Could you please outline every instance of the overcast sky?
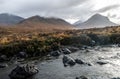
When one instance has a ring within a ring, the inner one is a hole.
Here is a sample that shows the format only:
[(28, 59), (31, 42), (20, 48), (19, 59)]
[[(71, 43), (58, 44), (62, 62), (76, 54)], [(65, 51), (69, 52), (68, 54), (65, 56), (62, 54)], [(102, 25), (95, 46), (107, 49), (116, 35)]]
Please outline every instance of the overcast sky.
[(87, 20), (89, 17), (97, 13), (99, 13), (105, 16), (108, 16), (113, 22), (118, 23), (120, 24), (120, 0), (0, 0), (0, 13), (8, 13), (18, 15), (23, 17), (27, 17), (25, 18), (32, 16), (37, 15), (49, 17), (56, 17), (64, 19), (72, 23), (78, 20), (83, 21)]

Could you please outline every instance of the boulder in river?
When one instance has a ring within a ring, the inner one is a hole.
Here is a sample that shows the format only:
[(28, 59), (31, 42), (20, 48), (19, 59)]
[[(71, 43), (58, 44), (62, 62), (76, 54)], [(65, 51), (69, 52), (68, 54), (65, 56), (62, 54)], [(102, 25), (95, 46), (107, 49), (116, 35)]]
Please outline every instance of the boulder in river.
[(109, 62), (102, 61), (98, 61), (97, 64), (102, 65), (104, 65), (108, 63)]
[(90, 44), (91, 46), (95, 46), (96, 43), (93, 39)]
[(29, 77), (34, 75), (34, 74), (38, 73), (38, 70), (36, 66), (31, 64), (32, 65), (29, 64), (25, 64), (27, 65), (19, 66), (18, 66), (14, 69), (13, 69), (9, 75), (10, 79), (25, 79), (29, 78)]
[(8, 60), (6, 55), (1, 55), (0, 58), (0, 62), (4, 62), (4, 61)]
[(82, 64), (90, 66), (92, 66), (92, 64), (91, 63), (87, 63), (83, 61), (80, 59), (75, 59), (75, 62), (78, 64)]
[(57, 57), (61, 55), (61, 52), (57, 50), (58, 51), (53, 51), (49, 54), (52, 56), (53, 56)]
[(8, 67), (8, 64), (4, 63), (0, 63), (0, 68), (3, 68)]
[(120, 47), (120, 44), (118, 44), (118, 47)]
[(28, 57), (27, 53), (25, 52), (19, 52), (17, 55), (18, 58), (24, 58)]
[(83, 61), (79, 59), (75, 59), (75, 62), (78, 64), (85, 64), (85, 62), (83, 62)]
[(120, 77), (115, 77), (117, 78), (110, 78), (113, 79), (120, 79)]
[(84, 76), (79, 76), (81, 77), (77, 77), (74, 79), (88, 79), (88, 78)]
[(71, 52), (68, 48), (64, 48), (60, 50), (62, 51), (61, 52), (64, 54), (71, 54)]
[(65, 67), (69, 65), (70, 66), (74, 66), (76, 63), (74, 59), (72, 57), (64, 55), (66, 56), (63, 57), (63, 61), (64, 67)]
[(79, 50), (79, 48), (75, 47), (67, 47), (71, 52), (75, 52)]

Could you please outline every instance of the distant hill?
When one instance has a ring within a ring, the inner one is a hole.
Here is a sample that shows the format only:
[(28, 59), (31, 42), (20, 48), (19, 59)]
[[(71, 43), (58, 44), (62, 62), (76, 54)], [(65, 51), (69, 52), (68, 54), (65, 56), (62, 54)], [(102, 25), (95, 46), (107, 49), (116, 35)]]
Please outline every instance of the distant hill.
[(24, 19), (24, 18), (14, 15), (6, 13), (2, 13), (1, 15), (0, 13), (0, 25), (13, 25), (18, 23)]
[(73, 28), (73, 26), (67, 22), (61, 19), (57, 18), (49, 18), (41, 17), (37, 15), (38, 16), (33, 16), (24, 20), (17, 24), (21, 27), (31, 28), (38, 29), (48, 30), (53, 29), (66, 29)]
[(103, 16), (99, 14), (96, 14), (91, 17), (86, 21), (82, 23), (76, 22), (78, 23), (74, 24), (77, 28), (85, 29), (92, 28), (99, 28), (109, 26), (115, 26), (119, 25), (112, 22), (108, 19), (108, 17)]

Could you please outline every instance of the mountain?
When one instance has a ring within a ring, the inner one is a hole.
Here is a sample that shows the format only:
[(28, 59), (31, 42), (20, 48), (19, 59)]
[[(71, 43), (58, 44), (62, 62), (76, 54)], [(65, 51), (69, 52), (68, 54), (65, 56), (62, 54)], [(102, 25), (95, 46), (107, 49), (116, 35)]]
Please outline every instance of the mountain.
[(118, 25), (114, 23), (109, 20), (108, 17), (103, 16), (99, 14), (96, 14), (91, 17), (86, 21), (82, 23), (80, 23), (76, 22), (78, 23), (74, 25), (78, 28), (84, 29), (93, 28), (99, 28), (109, 26), (116, 26)]
[(0, 25), (13, 25), (18, 23), (24, 19), (24, 18), (14, 15), (6, 13), (2, 13), (1, 15), (0, 13)]
[(83, 22), (80, 20), (76, 22), (72, 25), (77, 25)]
[(61, 19), (57, 18), (49, 18), (41, 17), (37, 15), (35, 16), (33, 16), (20, 22), (21, 23), (27, 23), (31, 22), (42, 23), (52, 24), (57, 25), (57, 24), (64, 25), (71, 25), (69, 23)]
[(29, 18), (25, 19), (19, 23), (20, 28), (21, 27), (31, 28), (34, 29), (32, 28), (37, 29), (41, 29), (45, 30), (46, 28), (46, 30), (55, 29), (66, 29), (73, 28), (73, 26), (67, 22), (61, 19), (57, 18), (49, 18), (41, 17), (37, 15), (35, 16), (33, 16)]

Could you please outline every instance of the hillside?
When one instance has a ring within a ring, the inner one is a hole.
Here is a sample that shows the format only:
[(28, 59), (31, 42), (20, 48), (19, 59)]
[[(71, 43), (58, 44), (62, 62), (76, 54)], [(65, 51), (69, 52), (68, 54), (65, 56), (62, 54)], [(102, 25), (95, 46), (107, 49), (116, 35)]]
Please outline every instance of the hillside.
[(81, 29), (95, 28), (100, 28), (108, 26), (115, 26), (119, 25), (112, 22), (108, 19), (108, 17), (103, 16), (99, 14), (96, 14), (91, 17), (86, 21), (82, 23), (77, 22), (77, 24), (75, 24), (75, 26)]
[(22, 27), (30, 29), (33, 28), (31, 29), (36, 29), (39, 30), (37, 29), (42, 30), (47, 30), (45, 31), (53, 30), (64, 30), (73, 28), (73, 26), (67, 22), (61, 19), (57, 18), (46, 18), (38, 16), (35, 16), (28, 18), (24, 20), (17, 24), (17, 28), (18, 26), (21, 27)]
[(0, 25), (13, 25), (18, 23), (23, 20), (25, 19), (19, 16), (14, 15), (6, 13), (2, 13), (1, 15), (0, 13)]

